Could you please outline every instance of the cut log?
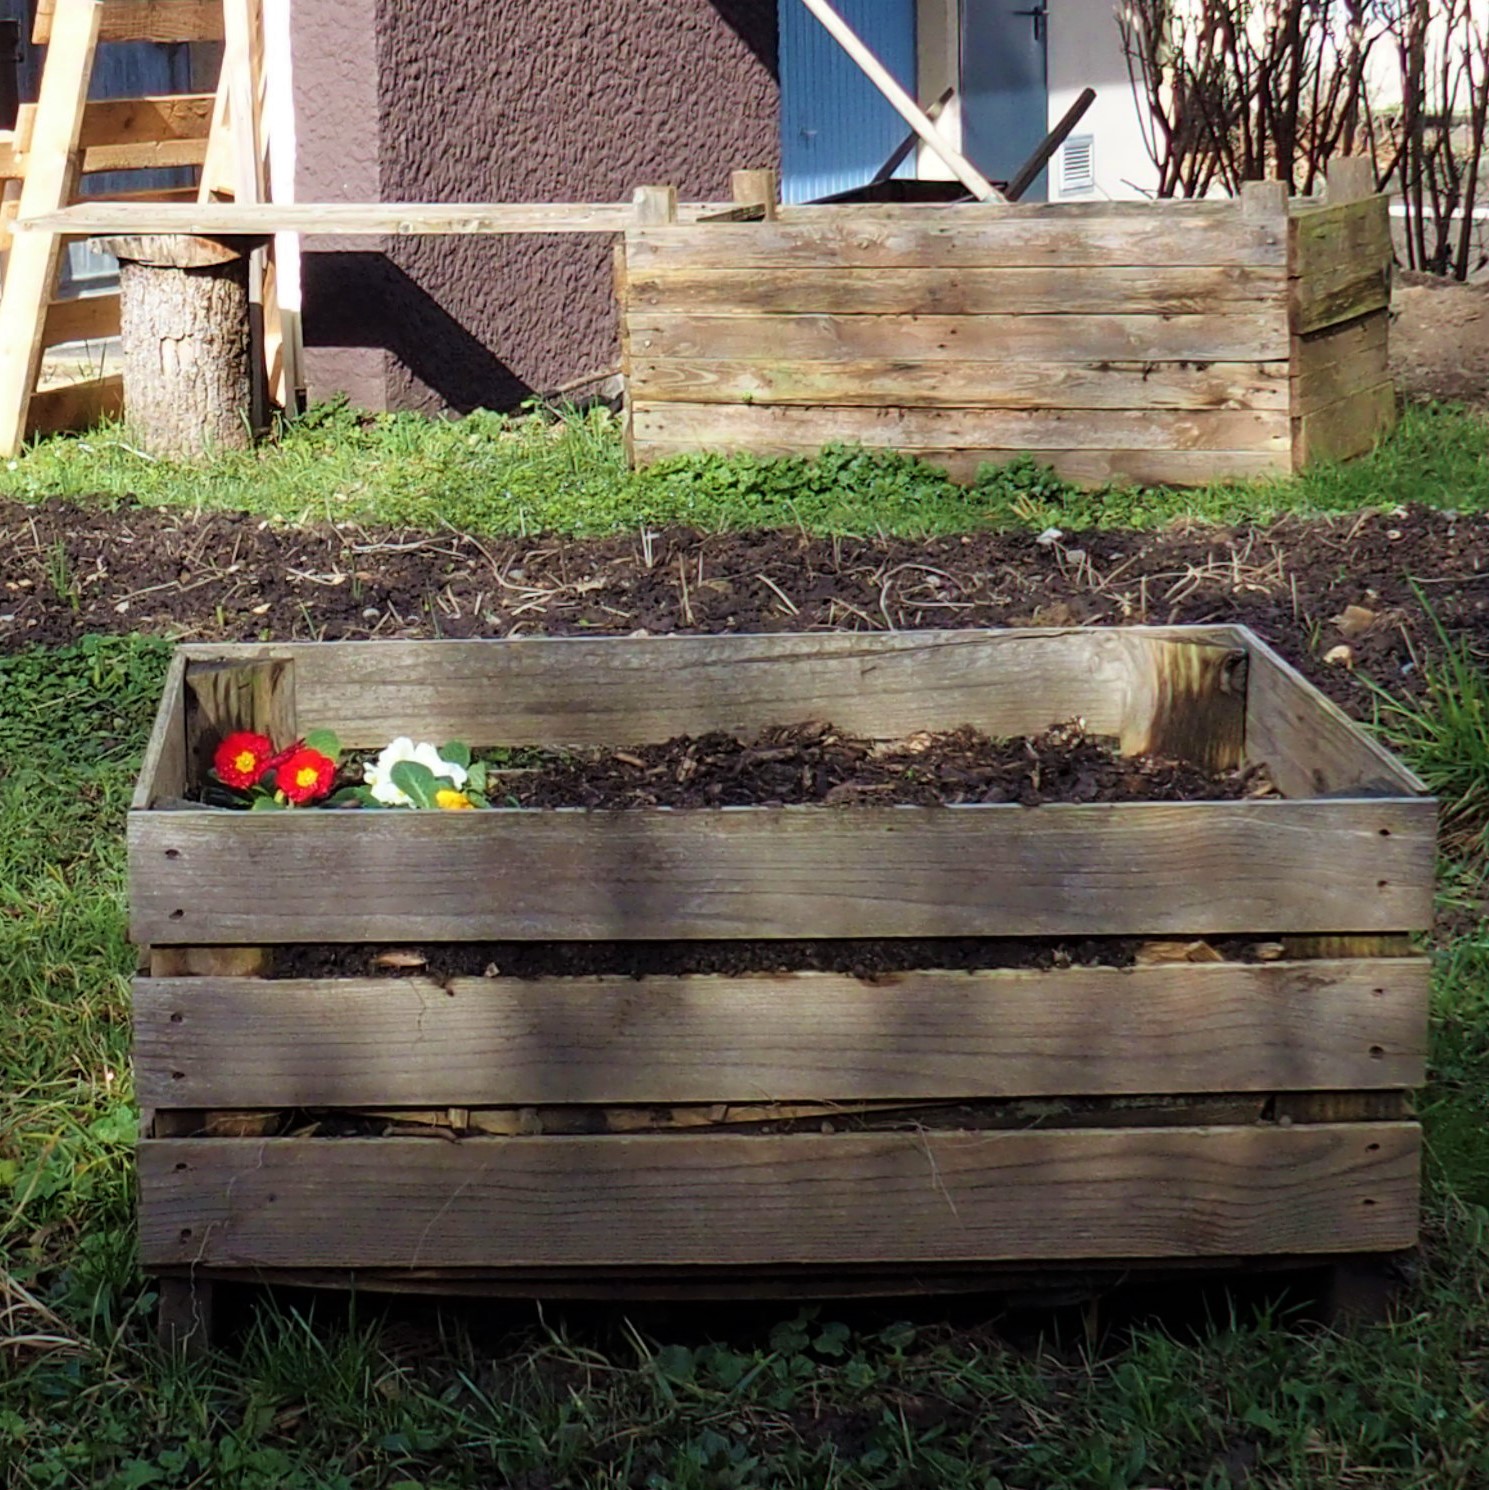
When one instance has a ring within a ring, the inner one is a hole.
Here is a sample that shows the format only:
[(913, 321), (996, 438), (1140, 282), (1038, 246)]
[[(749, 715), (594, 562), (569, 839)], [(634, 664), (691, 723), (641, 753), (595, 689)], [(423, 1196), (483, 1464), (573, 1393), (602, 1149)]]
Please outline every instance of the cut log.
[(166, 458), (191, 459), (213, 450), (247, 447), (251, 442), (252, 368), (248, 254), (258, 240), (220, 240), (177, 235), (101, 238), (100, 246), (120, 259), (120, 314), (126, 417), (149, 454)]

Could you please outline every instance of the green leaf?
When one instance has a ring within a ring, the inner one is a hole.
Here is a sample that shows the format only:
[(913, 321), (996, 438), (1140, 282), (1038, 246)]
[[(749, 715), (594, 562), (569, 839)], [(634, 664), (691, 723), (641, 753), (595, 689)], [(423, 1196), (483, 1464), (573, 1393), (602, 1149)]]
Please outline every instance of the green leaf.
[(439, 754), (442, 760), (448, 763), (467, 768), (471, 765), (471, 750), (469, 746), (460, 742), (449, 742), (439, 747)]
[(389, 776), (394, 786), (406, 794), (415, 807), (429, 809), (437, 807), (435, 798), (437, 790), (451, 785), (448, 779), (438, 777), (426, 766), (421, 763), (407, 760), (396, 762)]
[(249, 811), (281, 811), (288, 810), (287, 804), (281, 802), (271, 795), (255, 796), (249, 805)]
[(482, 793), (468, 790), (466, 794), (473, 807), (481, 809), (489, 809), (491, 804), (488, 798)]
[(321, 805), (334, 808), (341, 808), (354, 806), (365, 807), (379, 806), (370, 788), (364, 785), (350, 785), (339, 789)]
[(309, 731), (304, 737), (304, 744), (309, 748), (317, 751), (334, 761), (339, 761), (341, 753), (341, 746), (338, 736), (332, 730), (320, 729)]
[(467, 778), (467, 790), (476, 793), (482, 793), (486, 790), (488, 777), (487, 766), (484, 761), (477, 761), (469, 764)]

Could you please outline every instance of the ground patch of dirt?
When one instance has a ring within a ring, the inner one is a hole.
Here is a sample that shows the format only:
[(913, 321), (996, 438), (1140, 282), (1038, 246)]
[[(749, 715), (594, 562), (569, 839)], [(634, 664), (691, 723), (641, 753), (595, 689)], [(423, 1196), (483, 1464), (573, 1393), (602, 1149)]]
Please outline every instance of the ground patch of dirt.
[(813, 538), (789, 529), (713, 536), (682, 527), (592, 540), (483, 539), (337, 526), (277, 527), (248, 516), (135, 509), (101, 512), (59, 502), (33, 507), (0, 501), (0, 651), (35, 643), (60, 644), (90, 633), (154, 632), (198, 641), (750, 632), (1238, 622), (1249, 625), (1355, 713), (1367, 713), (1372, 699), (1359, 675), (1408, 692), (1417, 674), (1412, 644), (1431, 638), (1415, 585), (1448, 629), (1489, 646), (1489, 518), (1415, 509), (1227, 528), (1206, 525), (1068, 535), (1043, 544), (1031, 533), (990, 533), (918, 540)]
[(1429, 398), (1489, 408), (1489, 282), (1479, 280), (1464, 284), (1438, 276), (1398, 270), (1393, 295), (1391, 334), (1391, 370), (1403, 394), (1410, 398)]
[(492, 778), (491, 800), (519, 808), (700, 808), (821, 804), (833, 807), (1078, 802), (1228, 800), (1270, 793), (1266, 772), (1255, 769), (1214, 772), (1190, 763), (1147, 755), (1121, 756), (1113, 743), (1089, 736), (1074, 722), (1025, 739), (994, 740), (970, 727), (881, 744), (837, 731), (829, 722), (773, 726), (751, 740), (718, 733), (635, 746), (628, 750), (571, 750)]

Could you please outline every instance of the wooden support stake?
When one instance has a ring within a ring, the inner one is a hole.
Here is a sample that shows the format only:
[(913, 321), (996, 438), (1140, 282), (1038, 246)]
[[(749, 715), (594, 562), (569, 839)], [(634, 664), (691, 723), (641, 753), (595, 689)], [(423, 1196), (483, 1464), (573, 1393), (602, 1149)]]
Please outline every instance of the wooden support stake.
[(931, 120), (827, 0), (801, 0), (929, 148), (933, 151), (973, 195), (984, 201), (1003, 201), (1003, 196), (971, 162), (939, 134)]
[(779, 177), (776, 171), (768, 169), (735, 170), (731, 175), (732, 196), (734, 201), (742, 206), (758, 206), (762, 208), (764, 221), (775, 220), (778, 215), (779, 191)]
[(1326, 170), (1326, 199), (1331, 204), (1342, 204), (1362, 200), (1376, 194), (1377, 188), (1375, 165), (1369, 156), (1336, 157), (1328, 163)]
[(1274, 180), (1249, 181), (1242, 184), (1241, 199), (1243, 215), (1250, 219), (1261, 219), (1273, 217), (1286, 216), (1288, 209), (1288, 190), (1285, 182)]
[[(101, 0), (57, 0), (54, 21), (55, 40), (49, 46), (36, 110), (33, 139), (19, 201), (19, 218), (60, 210), (70, 201), (76, 174), (76, 157), (100, 26)], [(40, 368), (46, 311), (55, 289), (62, 239), (53, 231), (21, 234), (10, 245), (0, 306), (0, 457), (15, 456), (25, 437), (27, 412)]]
[(675, 186), (643, 186), (636, 189), (633, 200), (637, 225), (642, 227), (672, 224), (677, 220), (678, 195)]

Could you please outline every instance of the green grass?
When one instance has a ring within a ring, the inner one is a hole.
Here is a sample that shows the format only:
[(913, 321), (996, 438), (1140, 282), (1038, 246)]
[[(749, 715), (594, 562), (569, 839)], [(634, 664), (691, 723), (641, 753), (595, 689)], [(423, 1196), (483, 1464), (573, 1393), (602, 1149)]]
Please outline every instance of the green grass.
[[(365, 1309), (353, 1319), (261, 1309), (237, 1355), (183, 1369), (156, 1355), (147, 1326), (151, 1297), (134, 1269), (130, 1143), (135, 1119), (127, 1062), (127, 983), (134, 957), (123, 936), (121, 819), (167, 655), (159, 641), (91, 639), (70, 648), (0, 657), (0, 1480), (7, 1490), (365, 1490), (623, 1490), (1054, 1490), (1235, 1490), (1481, 1490), (1489, 1481), (1489, 945), (1481, 927), (1437, 954), (1431, 1080), (1421, 1103), (1428, 1133), (1428, 1248), (1396, 1323), (1342, 1340), (1280, 1309), (1219, 1311), (1206, 1327), (1087, 1336), (1079, 1323), (1018, 1350), (985, 1331), (934, 1323), (940, 1305), (920, 1307), (916, 1323), (866, 1309), (843, 1315), (770, 1305), (704, 1339), (694, 1321), (638, 1328), (589, 1316), (521, 1320), (511, 1333), (465, 1332), (452, 1318), (435, 1350), (416, 1349)], [(1449, 865), (1444, 894), (1475, 901), (1478, 873)]]
[(1397, 431), (1369, 458), (1284, 480), (1187, 490), (1117, 488), (1091, 494), (1066, 485), (1028, 459), (986, 471), (974, 486), (962, 489), (914, 458), (851, 447), (831, 447), (815, 460), (690, 455), (637, 473), (626, 471), (618, 420), (603, 411), (506, 417), (485, 413), (443, 422), (405, 413), (365, 418), (325, 405), (292, 423), (274, 443), (190, 465), (149, 460), (137, 451), (121, 427), (43, 440), (0, 472), (0, 493), (28, 501), (60, 497), (100, 504), (131, 502), (196, 510), (242, 510), (286, 521), (364, 522), (487, 533), (601, 534), (678, 521), (714, 529), (797, 525), (810, 531), (920, 535), (998, 526), (1156, 525), (1184, 516), (1220, 521), (1263, 520), (1281, 513), (1334, 513), (1413, 502), (1477, 511), (1489, 506), (1489, 422), (1448, 405), (1409, 406)]

